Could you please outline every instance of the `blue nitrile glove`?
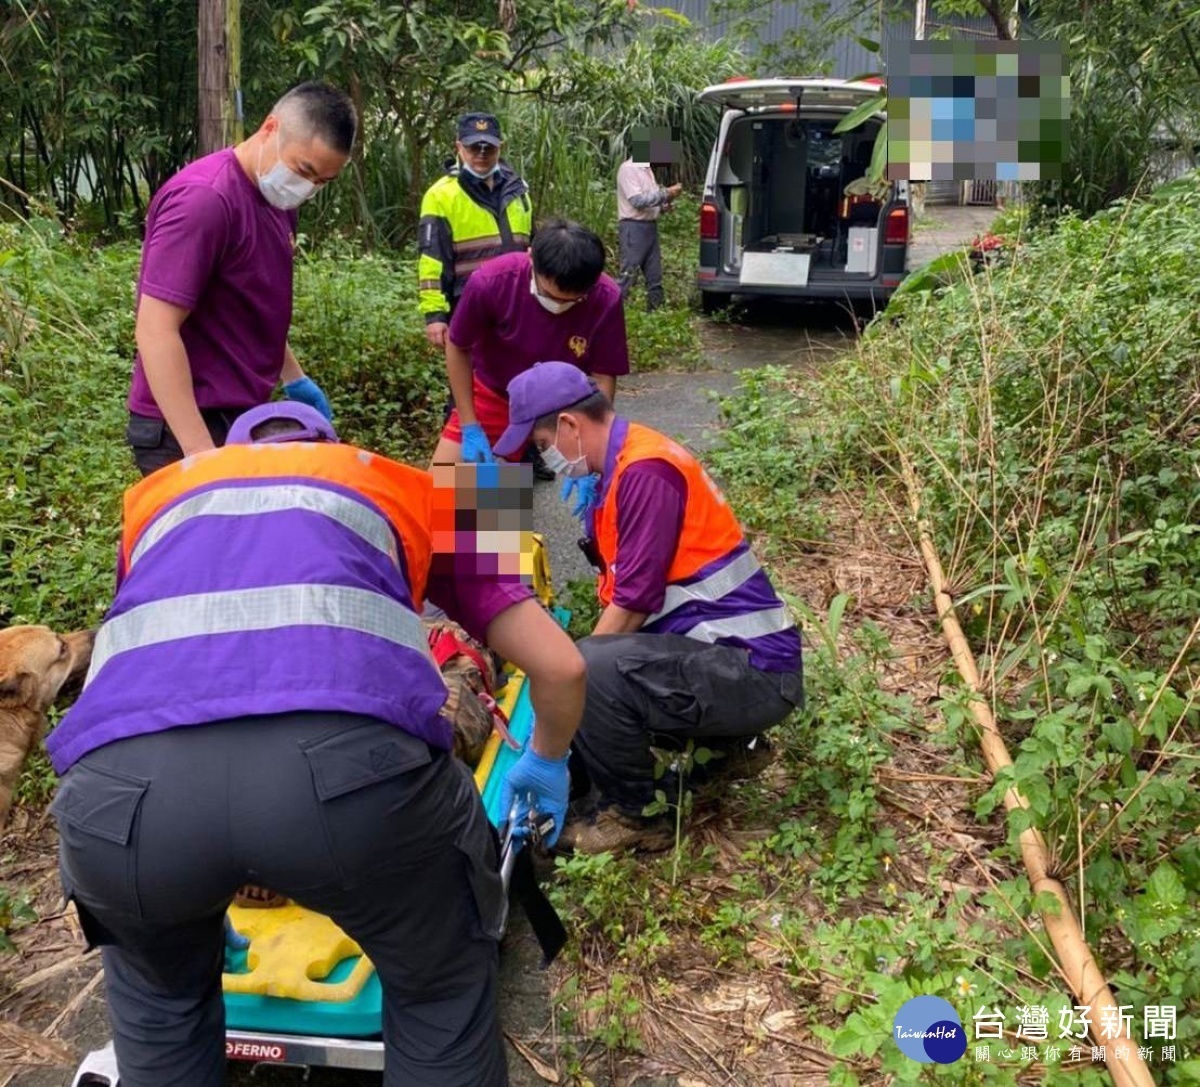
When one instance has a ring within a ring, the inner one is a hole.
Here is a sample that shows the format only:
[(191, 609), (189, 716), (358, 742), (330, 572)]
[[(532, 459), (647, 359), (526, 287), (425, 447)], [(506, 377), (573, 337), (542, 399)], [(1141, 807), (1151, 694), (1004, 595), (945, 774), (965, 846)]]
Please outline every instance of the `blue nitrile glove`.
[(488, 439), (481, 425), (477, 423), (462, 426), (462, 452), (463, 460), (468, 463), (494, 463), (495, 459)]
[(307, 404), (321, 413), (327, 420), (332, 421), (332, 410), (326, 395), (317, 383), (309, 377), (305, 376), (283, 385), (283, 393), (288, 399)]
[(508, 773), (503, 783), (501, 811), (512, 812), (515, 798), (516, 808), (514, 817), (515, 833), (524, 833), (524, 825), (531, 809), (539, 813), (553, 818), (554, 826), (543, 842), (548, 848), (556, 842), (565, 821), (570, 790), (569, 755), (558, 759), (546, 759), (536, 753), (531, 747), (527, 747)]
[(231, 918), (226, 914), (224, 920), (224, 959), (223, 968), (225, 972), (235, 973), (243, 971), (246, 965), (245, 954), (251, 943), (250, 938), (237, 932), (233, 925)]
[(227, 949), (233, 951), (242, 951), (247, 949), (251, 942), (250, 938), (237, 932), (230, 917), (227, 913), (224, 921), (225, 943)]
[(598, 475), (593, 474), (581, 477), (568, 477), (564, 479), (560, 494), (562, 500), (569, 503), (573, 501), (572, 515), (578, 518), (583, 517), (596, 504), (598, 497), (600, 480)]

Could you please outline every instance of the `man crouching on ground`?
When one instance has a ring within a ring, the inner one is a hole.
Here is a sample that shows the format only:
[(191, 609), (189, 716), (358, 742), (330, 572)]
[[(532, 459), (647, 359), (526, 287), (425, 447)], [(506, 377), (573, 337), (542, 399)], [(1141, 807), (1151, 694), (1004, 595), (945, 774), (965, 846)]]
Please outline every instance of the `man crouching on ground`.
[[(608, 398), (576, 366), (544, 361), (508, 384), (510, 424), (495, 450), (504, 457), (531, 437), (548, 467), (580, 485), (582, 519), (599, 569), (598, 594), (603, 610), (591, 635), (577, 643), (588, 665), (586, 704), (574, 747), (598, 793), (598, 812), (591, 821), (570, 823), (560, 843), (586, 853), (627, 848), (665, 848), (672, 840), (667, 826), (641, 818), (656, 786), (652, 742), (681, 748), (689, 739), (727, 742), (751, 738), (787, 717), (803, 700), (800, 632), (749, 548), (740, 524), (715, 483), (691, 454), (666, 436), (616, 415)], [(729, 758), (742, 757), (733, 742)]]

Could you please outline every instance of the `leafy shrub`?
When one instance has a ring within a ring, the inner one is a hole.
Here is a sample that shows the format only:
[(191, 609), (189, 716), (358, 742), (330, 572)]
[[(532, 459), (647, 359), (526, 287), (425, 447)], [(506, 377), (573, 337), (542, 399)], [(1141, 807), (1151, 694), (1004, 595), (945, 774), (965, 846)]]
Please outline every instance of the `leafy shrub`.
[[(778, 537), (805, 535), (831, 492), (853, 481), (891, 493), (891, 509), (907, 508), (900, 467), (907, 462), (918, 481), (922, 505), (985, 679), (996, 687), (992, 704), (1015, 761), (976, 803), (979, 819), (998, 816), (1004, 791), (1016, 784), (1030, 805), (1005, 817), (1010, 836), (1034, 822), (1053, 845), (1055, 868), (1087, 905), (1089, 938), (1104, 968), (1135, 1007), (1167, 1001), (1178, 1005), (1180, 1038), (1200, 1023), (1200, 983), (1196, 971), (1200, 858), (1192, 830), (1200, 821), (1193, 765), (1200, 724), (1195, 673), (1200, 654), (1200, 366), (1196, 354), (1200, 289), (1194, 274), (1194, 237), (1200, 226), (1200, 178), (1191, 176), (1085, 221), (1068, 216), (1050, 232), (1028, 232), (1010, 262), (971, 274), (965, 262), (944, 269), (944, 280), (903, 298), (869, 327), (857, 353), (803, 391), (782, 371), (753, 374), (727, 410), (731, 425), (725, 449), (713, 459), (738, 506)], [(974, 724), (963, 693), (946, 690), (943, 740), (957, 759), (979, 767)], [(825, 762), (844, 786), (857, 780), (851, 755), (830, 747)], [(1013, 951), (1044, 975), (1051, 967), (1029, 933)], [(999, 884), (1013, 911), (1033, 907), (1023, 879)], [(821, 692), (837, 709), (837, 685)]]
[(397, 458), (424, 465), (434, 450), (448, 388), (442, 356), (426, 342), (423, 319), (417, 311), (415, 262), (331, 245), (307, 253), (297, 266), (295, 308), (290, 342), (302, 365), (327, 391), (340, 435), (346, 440)]

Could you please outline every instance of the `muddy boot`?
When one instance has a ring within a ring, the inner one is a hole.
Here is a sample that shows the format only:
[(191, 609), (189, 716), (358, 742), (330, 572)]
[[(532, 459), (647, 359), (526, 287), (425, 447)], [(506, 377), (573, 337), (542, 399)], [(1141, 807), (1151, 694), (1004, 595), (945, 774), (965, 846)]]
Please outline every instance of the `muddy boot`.
[(583, 854), (632, 851), (655, 852), (670, 848), (674, 842), (673, 829), (663, 821), (625, 815), (610, 807), (598, 811), (590, 820), (569, 822), (557, 841), (557, 848)]

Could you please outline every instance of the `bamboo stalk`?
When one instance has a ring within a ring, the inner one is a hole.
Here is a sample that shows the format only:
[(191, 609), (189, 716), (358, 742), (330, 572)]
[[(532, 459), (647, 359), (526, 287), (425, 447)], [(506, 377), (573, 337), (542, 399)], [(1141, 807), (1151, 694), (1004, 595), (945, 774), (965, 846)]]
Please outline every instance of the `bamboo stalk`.
[[(1033, 892), (1050, 894), (1057, 902), (1057, 908), (1040, 910), (1043, 925), (1060, 960), (1061, 971), (1081, 1007), (1120, 1007), (1086, 944), (1064, 885), (1049, 874), (1049, 851), (1040, 830), (1030, 825), (1018, 837), (1022, 858)], [(982, 698), (982, 685), (975, 659), (956, 616), (943, 570), (921, 507), (919, 482), (906, 456), (900, 452), (902, 473), (913, 513), (917, 521), (918, 541), (933, 592), (936, 612), (953, 659), (964, 683), (973, 696), (969, 704), (980, 730), (980, 744), (989, 769), (994, 774), (1013, 764), (989, 705)], [(1153, 1079), (1132, 1038), (1127, 1035), (1118, 1016), (1118, 1036), (1105, 1040), (1105, 1061), (1116, 1087), (1155, 1087)], [(1028, 802), (1016, 787), (1010, 787), (1004, 795), (1005, 809), (1028, 808)], [(1130, 1057), (1125, 1060), (1116, 1060), (1115, 1049), (1124, 1044)]]

